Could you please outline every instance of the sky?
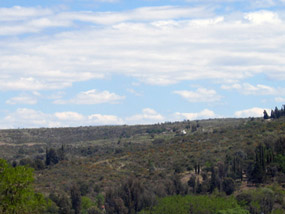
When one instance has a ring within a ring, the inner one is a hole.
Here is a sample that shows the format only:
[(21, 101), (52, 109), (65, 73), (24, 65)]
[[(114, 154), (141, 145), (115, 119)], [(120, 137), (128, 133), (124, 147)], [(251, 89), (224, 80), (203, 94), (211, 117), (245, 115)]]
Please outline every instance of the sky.
[(0, 0), (0, 129), (16, 128), (63, 127), (74, 126), (151, 124), (165, 122), (214, 118), (259, 117), (263, 115), (263, 110), (282, 106), (285, 102), (285, 0), (171, 0), (167, 1), (153, 0), (52, 0), (45, 1), (25, 0)]

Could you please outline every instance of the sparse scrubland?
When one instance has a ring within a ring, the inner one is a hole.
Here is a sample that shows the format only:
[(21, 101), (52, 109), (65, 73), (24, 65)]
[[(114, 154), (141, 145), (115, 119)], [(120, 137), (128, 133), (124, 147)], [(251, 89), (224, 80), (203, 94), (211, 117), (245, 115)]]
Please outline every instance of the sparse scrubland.
[[(79, 213), (86, 214), (115, 213), (130, 214), (134, 213), (157, 214), (183, 214), (189, 213), (196, 214), (265, 213), (285, 213), (285, 119), (282, 108), (279, 118), (214, 119), (195, 121), (171, 122), (152, 125), (87, 127), (69, 128), (0, 130), (0, 158), (4, 159), (0, 168), (1, 176), (5, 171), (4, 166), (10, 170), (27, 170), (29, 181), (27, 187), (38, 208), (26, 213)], [(0, 213), (10, 213), (4, 210), (4, 198), (7, 187), (0, 181)], [(31, 187), (32, 180), (30, 168), (34, 168), (34, 181)], [(15, 213), (22, 213), (15, 209)]]

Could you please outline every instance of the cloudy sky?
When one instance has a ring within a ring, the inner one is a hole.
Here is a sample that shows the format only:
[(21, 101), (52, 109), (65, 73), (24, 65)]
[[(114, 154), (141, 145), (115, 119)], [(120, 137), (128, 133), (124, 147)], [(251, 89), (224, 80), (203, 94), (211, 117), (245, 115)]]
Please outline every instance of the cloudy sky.
[(168, 1), (152, 0), (58, 0), (40, 1), (0, 0), (0, 128), (56, 127), (67, 126), (135, 124), (144, 124), (188, 119), (192, 120), (209, 118), (262, 116), (263, 109), (270, 109), (285, 103), (285, 0), (172, 0)]

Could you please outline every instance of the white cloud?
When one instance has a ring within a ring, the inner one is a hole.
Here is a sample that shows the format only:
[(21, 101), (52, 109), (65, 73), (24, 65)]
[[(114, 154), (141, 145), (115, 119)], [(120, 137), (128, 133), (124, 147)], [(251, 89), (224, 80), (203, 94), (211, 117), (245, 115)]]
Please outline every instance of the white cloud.
[(284, 5), (284, 0), (250, 0), (252, 1), (244, 0), (186, 0), (186, 2), (201, 3), (215, 4), (222, 3), (237, 3), (241, 4), (238, 6), (241, 8), (243, 3), (244, 7), (253, 9), (254, 8), (266, 8), (279, 5), (280, 6)]
[(246, 94), (261, 94), (268, 95), (276, 93), (276, 90), (273, 88), (272, 87), (260, 84), (259, 84), (255, 86), (248, 84), (244, 84), (244, 89), (243, 93)]
[(46, 28), (53, 27), (66, 27), (72, 25), (72, 21), (68, 20), (64, 20), (56, 18), (55, 12), (49, 9), (37, 8), (28, 8), (17, 6), (9, 8), (0, 8), (0, 35), (14, 35), (26, 33), (36, 33)]
[(60, 120), (76, 121), (82, 121), (84, 118), (84, 116), (78, 113), (74, 112), (57, 112), (56, 114), (55, 112), (55, 117)]
[[(0, 128), (28, 128), (51, 127), (75, 127), (79, 126), (102, 125), (114, 125), (131, 124), (129, 125), (138, 124), (151, 124), (166, 121), (165, 117), (160, 114), (151, 108), (147, 108), (143, 109), (141, 114), (137, 114), (130, 117), (122, 118), (115, 115), (101, 114), (91, 114), (86, 116), (82, 114), (75, 112), (68, 111), (52, 113), (45, 113), (32, 109), (23, 108), (19, 108), (14, 112), (9, 113), (1, 120), (0, 124)], [(173, 116), (173, 120), (195, 120), (199, 119), (220, 118), (221, 116), (217, 114), (213, 111), (208, 109), (205, 109), (200, 112), (190, 113), (186, 113), (176, 112)], [(248, 109), (235, 112), (234, 115), (236, 117), (262, 117), (264, 109), (255, 107), (255, 108)], [(270, 109), (265, 110), (269, 113)]]
[(124, 124), (124, 121), (120, 118), (116, 116), (112, 115), (93, 114), (88, 116), (83, 115), (76, 112), (67, 112), (45, 113), (31, 109), (24, 108), (20, 108), (13, 112), (8, 114), (1, 120), (0, 124), (0, 128), (28, 128), (51, 127), (75, 127), (79, 126), (100, 125), (119, 125)]
[(241, 85), (237, 83), (233, 83), (235, 84), (227, 85), (222, 85), (221, 88), (225, 90), (229, 90), (234, 89), (238, 90), (242, 89), (242, 85)]
[(282, 3), (283, 0), (256, 0), (252, 2), (252, 6), (254, 6), (256, 8), (263, 8), (275, 6), (278, 4)]
[(1, 119), (0, 126), (2, 128), (25, 128), (29, 127), (33, 128), (44, 127), (55, 127), (60, 126), (60, 123), (56, 122), (53, 117), (53, 115), (46, 114), (42, 112), (31, 109), (22, 108), (18, 108), (15, 112), (8, 114), (2, 121)]
[(37, 104), (37, 99), (34, 97), (23, 95), (24, 96), (13, 97), (7, 100), (6, 103), (7, 104), (13, 105), (20, 104), (34, 105)]
[(120, 125), (124, 124), (124, 123), (123, 119), (120, 118), (114, 115), (105, 115), (97, 114), (93, 114), (89, 116), (88, 115), (88, 119), (92, 124), (109, 125)]
[(71, 86), (71, 83), (67, 82), (63, 83), (60, 85), (55, 82), (50, 81), (46, 81), (39, 79), (38, 79), (31, 77), (27, 77), (29, 78), (22, 77), (19, 79), (15, 79), (11, 77), (8, 79), (1, 79), (1, 77), (0, 78), (0, 90), (23, 90), (30, 91), (47, 89), (48, 90), (59, 89)]
[(70, 123), (72, 126), (89, 125), (121, 125), (123, 124), (123, 120), (120, 118), (114, 115), (90, 114), (92, 115), (86, 116), (85, 116), (76, 112), (58, 112), (53, 115), (60, 121), (62, 125), (60, 126), (70, 126)]
[(255, 12), (249, 13), (245, 15), (245, 19), (249, 20), (251, 23), (260, 25), (261, 24), (280, 24), (282, 22), (279, 17), (278, 14), (275, 13), (270, 11), (257, 11), (259, 12)]
[(75, 98), (68, 100), (55, 100), (54, 103), (57, 104), (67, 104), (71, 103), (72, 104), (85, 105), (89, 105), (105, 103), (117, 103), (121, 100), (125, 99), (125, 97), (124, 96), (120, 96), (114, 93), (112, 93), (108, 91), (104, 91), (100, 92), (93, 89), (94, 90), (84, 91), (86, 92), (81, 92), (78, 94), (77, 94)]
[(230, 90), (232, 89), (237, 90), (241, 93), (247, 95), (275, 95), (282, 94), (285, 92), (285, 88), (274, 88), (270, 86), (259, 84), (258, 84), (255, 86), (248, 83), (239, 84), (235, 83), (237, 84), (227, 85), (222, 85), (221, 88), (225, 90)]
[(46, 113), (32, 109), (22, 108), (18, 108), (15, 112), (11, 112), (7, 114), (4, 118), (0, 120), (0, 128), (28, 128), (51, 127), (75, 127), (82, 126), (101, 125), (105, 125), (142, 124), (151, 124), (159, 122), (164, 122), (165, 118), (154, 110), (150, 108), (143, 109), (141, 114), (137, 114), (130, 117), (125, 118), (121, 118), (115, 115), (105, 114), (96, 114), (84, 115), (77, 112), (67, 111), (51, 113)]
[(196, 113), (183, 113), (177, 112), (175, 113), (175, 117), (179, 120), (185, 120), (183, 119), (192, 120), (201, 119), (216, 118), (220, 117), (220, 116), (216, 114), (212, 111), (207, 109), (204, 109), (203, 111)]
[(24, 20), (30, 18), (41, 16), (51, 15), (52, 13), (52, 11), (48, 9), (39, 8), (35, 8), (31, 7), (31, 8), (16, 6), (9, 8), (0, 8), (0, 21), (15, 21)]
[(276, 97), (275, 100), (276, 102), (280, 102), (285, 103), (285, 97)]
[(191, 2), (211, 2), (220, 3), (218, 2), (223, 3), (238, 2), (242, 2), (247, 0), (186, 0), (184, 1)]
[(264, 110), (266, 110), (269, 114), (270, 110), (271, 109), (267, 109), (255, 107), (254, 108), (242, 110), (240, 111), (236, 111), (234, 114), (234, 116), (239, 118), (248, 117), (262, 117), (263, 115)]
[(47, 97), (47, 99), (56, 100), (61, 100), (62, 98), (65, 94), (66, 93), (62, 91), (58, 91), (54, 93), (53, 93)]
[(185, 90), (179, 91), (174, 91), (173, 93), (177, 94), (181, 96), (188, 101), (191, 102), (195, 103), (196, 102), (215, 102), (220, 100), (221, 98), (221, 96), (217, 94), (215, 90), (210, 90), (203, 88), (199, 88), (195, 91), (189, 91)]
[(95, 0), (93, 1), (104, 2), (110, 2), (108, 3), (118, 2), (120, 0)]
[(212, 10), (204, 7), (193, 7), (195, 8), (187, 7), (163, 6), (158, 6), (156, 7), (145, 7), (139, 8), (132, 10), (120, 12), (89, 12), (91, 11), (85, 12), (67, 12), (58, 14), (59, 20), (72, 21), (78, 20), (81, 21), (88, 22), (105, 25), (112, 25), (118, 23), (124, 23), (130, 21), (145, 21), (166, 20), (181, 18), (208, 17), (212, 14)]
[[(236, 81), (262, 74), (273, 79), (285, 80), (284, 65), (285, 52), (282, 48), (284, 44), (283, 34), (285, 25), (280, 12), (264, 11), (223, 16), (215, 15), (213, 8), (197, 7), (193, 8), (168, 6), (164, 7), (149, 7), (120, 12), (71, 12), (53, 11), (43, 12), (38, 8), (32, 8), (39, 13), (28, 15), (20, 23), (7, 20), (0, 23), (0, 32), (8, 36), (0, 40), (0, 90), (53, 90), (72, 86), (73, 82), (84, 81), (112, 75), (118, 75), (131, 76), (142, 82), (157, 85), (165, 85), (172, 84), (187, 80), (217, 80), (222, 83)], [(57, 28), (56, 33), (44, 34), (41, 30), (57, 26), (64, 26), (68, 28)], [(9, 31), (13, 35), (28, 32), (39, 32), (29, 37), (9, 37)], [(76, 21), (86, 22), (85, 25), (79, 26)], [(96, 24), (103, 25), (96, 28)], [(266, 18), (262, 19), (263, 14)]]
[(150, 124), (159, 122), (163, 122), (165, 119), (162, 115), (158, 113), (154, 110), (150, 108), (147, 108), (143, 109), (141, 114), (134, 115), (130, 117), (126, 118), (126, 122), (129, 124)]
[(128, 88), (127, 91), (132, 94), (139, 97), (140, 96), (142, 96), (142, 93), (140, 93), (135, 90), (131, 88)]

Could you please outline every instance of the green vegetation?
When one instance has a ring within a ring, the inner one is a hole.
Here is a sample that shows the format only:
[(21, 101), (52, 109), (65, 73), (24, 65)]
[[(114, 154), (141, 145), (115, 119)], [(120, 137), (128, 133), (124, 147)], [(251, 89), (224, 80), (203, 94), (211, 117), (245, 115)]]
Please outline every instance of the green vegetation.
[(249, 212), (239, 206), (236, 200), (232, 197), (225, 198), (225, 197), (203, 195), (197, 196), (190, 195), (184, 196), (177, 195), (175, 196), (169, 196), (159, 200), (157, 205), (153, 207), (148, 211), (144, 210), (139, 213), (142, 214), (187, 214), (191, 213), (202, 214), (214, 214), (219, 213), (217, 214), (231, 213), (248, 214)]
[[(26, 175), (19, 170), (31, 173), (27, 177), (29, 189), (36, 195), (33, 201), (37, 201), (36, 196), (43, 201), (43, 197), (35, 193), (33, 188), (44, 195), (48, 204), (44, 213), (87, 213), (108, 214), (118, 213), (122, 214), (166, 212), (161, 210), (167, 209), (169, 213), (215, 213), (219, 214), (230, 213), (247, 213), (258, 214), (285, 213), (285, 119), (282, 115), (284, 108), (280, 109), (280, 118), (269, 119), (257, 118), (235, 119), (216, 119), (196, 121), (170, 122), (155, 125), (84, 127), (74, 128), (0, 130), (0, 158), (6, 159), (5, 166), (13, 178), (16, 173)], [(205, 204), (203, 209), (194, 204)], [(29, 167), (34, 168), (35, 180), (32, 171)], [(15, 209), (23, 205), (14, 205)], [(16, 178), (10, 182), (17, 182)]]
[(33, 173), (32, 169), (24, 166), (13, 167), (4, 160), (0, 159), (0, 213), (4, 213), (11, 214), (9, 213), (17, 214), (42, 213), (45, 209), (46, 203), (42, 195), (38, 193), (35, 193), (31, 185), (33, 181)]

